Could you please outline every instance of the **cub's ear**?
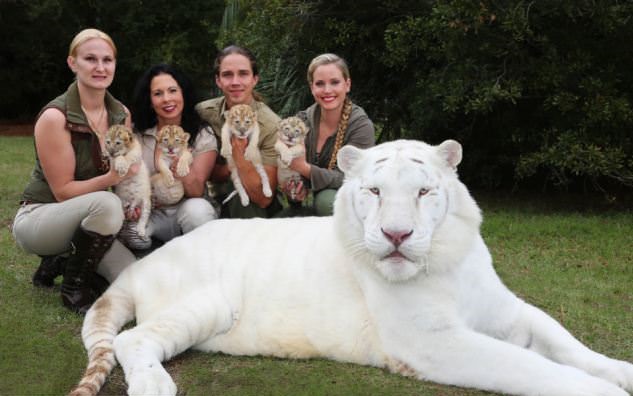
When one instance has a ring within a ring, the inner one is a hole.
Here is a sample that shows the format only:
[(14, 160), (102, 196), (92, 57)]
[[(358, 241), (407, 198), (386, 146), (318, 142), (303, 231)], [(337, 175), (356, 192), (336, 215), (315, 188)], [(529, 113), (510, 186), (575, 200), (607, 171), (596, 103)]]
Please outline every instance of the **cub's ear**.
[(437, 151), (440, 157), (445, 160), (447, 165), (453, 169), (456, 169), (458, 164), (462, 161), (462, 146), (457, 141), (453, 140), (446, 140), (437, 147)]
[(188, 142), (190, 137), (190, 134), (186, 132), (185, 131), (184, 136), (185, 142)]
[(337, 163), (339, 168), (347, 175), (349, 174), (356, 165), (363, 157), (363, 150), (351, 145), (346, 145), (339, 150), (337, 154)]

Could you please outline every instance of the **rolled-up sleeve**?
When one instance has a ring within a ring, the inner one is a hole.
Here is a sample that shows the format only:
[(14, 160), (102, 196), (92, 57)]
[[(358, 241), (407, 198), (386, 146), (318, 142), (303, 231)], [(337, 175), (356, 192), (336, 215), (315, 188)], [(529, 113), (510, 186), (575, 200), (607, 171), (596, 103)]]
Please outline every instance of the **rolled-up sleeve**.
[[(362, 114), (356, 117), (352, 116), (348, 128), (347, 135), (343, 145), (351, 145), (363, 149), (371, 147), (375, 145), (375, 132), (374, 125), (363, 110)], [(313, 191), (319, 191), (327, 188), (334, 189), (338, 189), (342, 184), (344, 178), (344, 174), (337, 166), (332, 170), (316, 166), (312, 163), (311, 168), (310, 180)]]

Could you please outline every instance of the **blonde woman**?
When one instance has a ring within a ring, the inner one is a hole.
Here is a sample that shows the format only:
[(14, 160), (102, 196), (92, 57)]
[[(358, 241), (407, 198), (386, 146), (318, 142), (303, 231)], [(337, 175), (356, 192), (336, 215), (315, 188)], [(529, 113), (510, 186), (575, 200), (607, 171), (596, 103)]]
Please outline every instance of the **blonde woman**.
[[(351, 89), (351, 81), (349, 69), (344, 59), (335, 54), (325, 53), (314, 58), (308, 66), (307, 79), (315, 103), (297, 115), (304, 120), (309, 130), (306, 140), (306, 157), (293, 159), (289, 167), (300, 173), (305, 180), (296, 184), (291, 182), (281, 188), (289, 197), (292, 190), (296, 196), (289, 212), (284, 210), (284, 215), (313, 214), (320, 216), (331, 215), (335, 193), (342, 184), (343, 174), (337, 166), (336, 157), (338, 150), (344, 145), (353, 145), (360, 148), (375, 146), (375, 133), (373, 124), (363, 109), (352, 102), (348, 95)], [(298, 208), (298, 203), (304, 200), (307, 190), (305, 184), (314, 192), (314, 204), (312, 208)]]
[[(32, 279), (35, 286), (52, 287), (56, 277), (62, 273), (61, 294), (63, 304), (73, 311), (84, 314), (108, 284), (105, 279), (111, 282), (123, 268), (135, 260), (134, 255), (114, 239), (124, 219), (121, 202), (117, 196), (107, 190), (124, 179), (109, 167), (104, 155), (104, 134), (112, 124), (130, 125), (130, 115), (126, 107), (108, 93), (107, 89), (113, 81), (116, 67), (116, 48), (111, 38), (104, 32), (94, 29), (85, 29), (78, 33), (71, 42), (66, 63), (76, 77), (65, 93), (48, 103), (38, 115), (34, 129), (36, 161), (32, 176), (24, 191), (13, 225), (13, 234), (17, 243), (28, 252), (40, 255), (43, 259)], [(132, 168), (129, 173), (137, 172), (138, 168)]]

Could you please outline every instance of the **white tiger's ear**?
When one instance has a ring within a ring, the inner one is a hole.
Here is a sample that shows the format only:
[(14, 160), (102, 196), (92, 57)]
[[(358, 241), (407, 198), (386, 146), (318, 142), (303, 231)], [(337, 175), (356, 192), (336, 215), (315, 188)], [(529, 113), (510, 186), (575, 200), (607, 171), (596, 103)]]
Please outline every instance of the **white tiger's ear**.
[(345, 174), (349, 174), (355, 166), (363, 156), (363, 150), (351, 145), (346, 145), (339, 150), (337, 154), (337, 165)]
[(446, 140), (437, 147), (437, 151), (441, 158), (445, 160), (447, 165), (453, 169), (456, 169), (458, 164), (462, 161), (462, 146), (457, 141), (453, 140)]

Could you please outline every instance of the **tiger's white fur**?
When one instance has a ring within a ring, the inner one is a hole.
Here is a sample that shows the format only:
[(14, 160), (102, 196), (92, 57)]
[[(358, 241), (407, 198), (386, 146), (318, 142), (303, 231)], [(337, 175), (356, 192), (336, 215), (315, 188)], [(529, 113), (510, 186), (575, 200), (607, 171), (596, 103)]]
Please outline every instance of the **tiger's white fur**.
[[(386, 368), (424, 380), (515, 395), (588, 396), (625, 396), (633, 390), (633, 364), (608, 358), (585, 347), (549, 315), (518, 298), (504, 286), (493, 269), (490, 254), (480, 234), (481, 213), (466, 188), (458, 179), (455, 167), (461, 160), (461, 145), (449, 140), (438, 146), (403, 139), (363, 150), (348, 146), (340, 150), (337, 163), (347, 177), (336, 198), (334, 216), (278, 219), (216, 220), (170, 242), (125, 270), (86, 314), (82, 335), (89, 357), (88, 371), (74, 394), (95, 394), (117, 359), (123, 368), (131, 395), (176, 394), (176, 386), (160, 363), (190, 348), (240, 355), (267, 355), (298, 358), (320, 357)], [(136, 317), (136, 326), (117, 334), (123, 325)]]

